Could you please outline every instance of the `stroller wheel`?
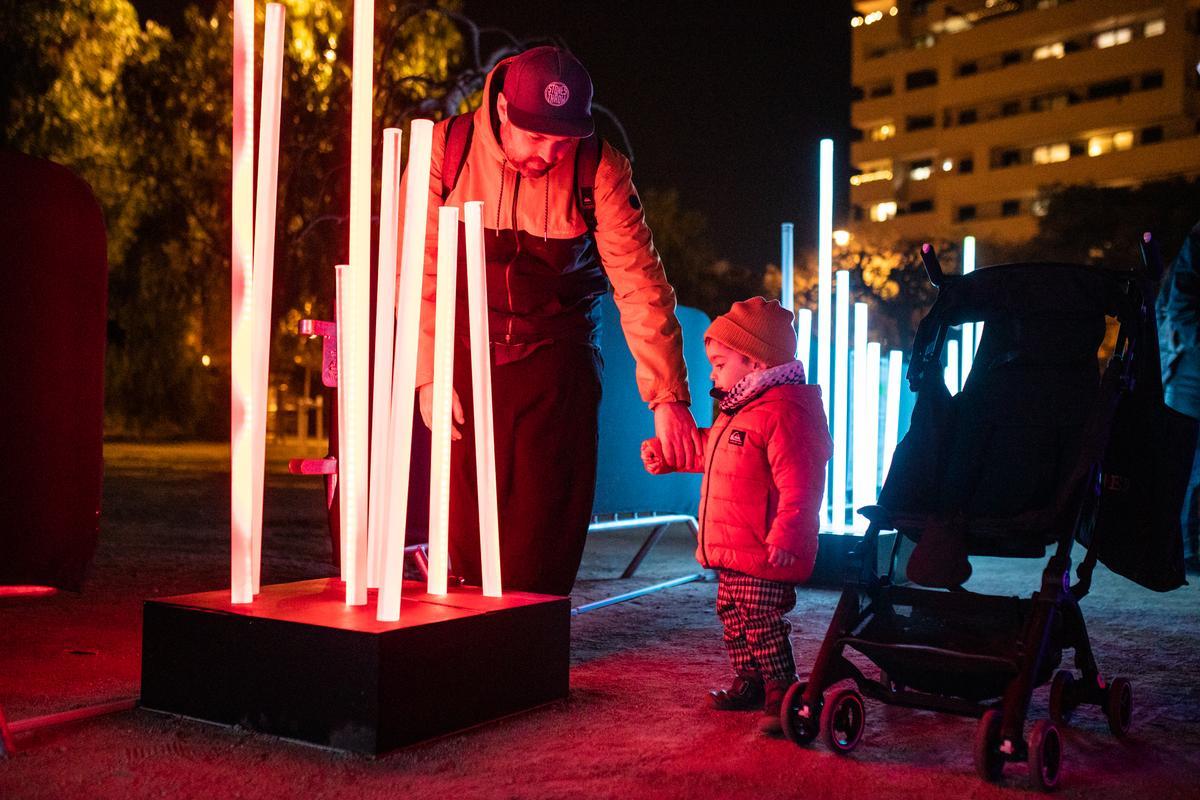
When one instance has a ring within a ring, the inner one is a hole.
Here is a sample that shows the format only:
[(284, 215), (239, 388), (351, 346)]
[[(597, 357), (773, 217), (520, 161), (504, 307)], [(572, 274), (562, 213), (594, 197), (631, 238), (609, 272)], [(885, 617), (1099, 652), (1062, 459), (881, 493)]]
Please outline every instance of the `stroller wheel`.
[(1115, 678), (1110, 682), (1107, 692), (1105, 703), (1105, 712), (1110, 730), (1115, 737), (1124, 738), (1128, 735), (1132, 721), (1133, 704), (1131, 683), (1126, 678)]
[(1034, 790), (1048, 791), (1056, 787), (1059, 779), (1062, 756), (1062, 743), (1060, 734), (1056, 726), (1049, 720), (1039, 720), (1034, 725), (1030, 733), (1028, 745), (1028, 760), (1030, 780)]
[(834, 752), (843, 755), (848, 754), (856, 748), (861, 740), (865, 727), (865, 704), (862, 696), (855, 688), (844, 688), (837, 691), (826, 705), (822, 713), (821, 728), (824, 733), (826, 742)]
[(1067, 725), (1070, 721), (1077, 704), (1072, 696), (1075, 682), (1073, 674), (1066, 670), (1060, 670), (1055, 674), (1051, 684), (1049, 699), (1049, 711), (1051, 719), (1056, 723), (1062, 725)]
[(994, 783), (1000, 780), (1004, 767), (1004, 756), (1000, 753), (1001, 715), (999, 709), (990, 709), (983, 714), (977, 725), (974, 742), (974, 761), (977, 773), (981, 779)]
[(807, 687), (807, 681), (799, 681), (791, 686), (787, 692), (781, 705), (781, 727), (787, 739), (798, 745), (804, 745), (812, 742), (818, 735), (819, 718), (821, 709), (819, 703), (816, 708), (804, 708), (803, 695)]

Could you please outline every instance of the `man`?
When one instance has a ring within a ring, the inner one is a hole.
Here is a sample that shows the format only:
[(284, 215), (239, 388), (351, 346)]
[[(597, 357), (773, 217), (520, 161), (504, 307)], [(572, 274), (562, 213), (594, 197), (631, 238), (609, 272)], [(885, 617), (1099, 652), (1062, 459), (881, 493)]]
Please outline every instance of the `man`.
[[(1200, 419), (1200, 222), (1191, 231), (1170, 268), (1158, 298), (1157, 308), (1165, 403), (1180, 413)], [(1198, 447), (1195, 457), (1181, 515), (1185, 567), (1190, 574), (1200, 574), (1200, 451)]]
[[(638, 390), (653, 412), (656, 433), (671, 465), (692, 464), (699, 451), (699, 435), (691, 414), (680, 328), (674, 315), (675, 297), (652, 241), (626, 158), (604, 143), (594, 173), (594, 231), (577, 198), (579, 148), (594, 144), (591, 77), (572, 55), (556, 47), (537, 47), (499, 63), (487, 77), (481, 107), (472, 114), (467, 145), (453, 145), (447, 162), (448, 119), (435, 127), (417, 381), (420, 411), (427, 426), (431, 423), (437, 206), (483, 200), (491, 345), (502, 578), (505, 588), (569, 595), (581, 559), (595, 488), (598, 409), (601, 391), (596, 322), (598, 302), (611, 280), (625, 335), (636, 361)], [(478, 521), (471, 402), (464, 281), (460, 278), (451, 469), (450, 554), (453, 571), (469, 584), (480, 584)], [(460, 237), (460, 269), (466, 259)]]

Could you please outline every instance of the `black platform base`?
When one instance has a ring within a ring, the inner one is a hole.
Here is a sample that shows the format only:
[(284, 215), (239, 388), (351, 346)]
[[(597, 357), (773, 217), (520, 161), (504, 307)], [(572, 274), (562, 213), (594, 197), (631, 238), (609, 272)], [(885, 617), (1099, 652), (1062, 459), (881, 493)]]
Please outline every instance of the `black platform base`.
[(568, 692), (570, 606), (566, 598), (508, 591), (501, 599), (484, 597), (478, 589), (453, 589), (445, 596), (427, 595), (422, 584), (405, 582), (400, 623), (376, 622), (374, 590), (367, 606), (351, 607), (344, 604), (344, 585), (337, 578), (265, 586), (252, 605), (231, 605), (228, 590), (150, 600), (144, 606), (141, 705), (146, 708), (227, 724), (343, 750), (375, 754), (482, 723), (565, 697)]

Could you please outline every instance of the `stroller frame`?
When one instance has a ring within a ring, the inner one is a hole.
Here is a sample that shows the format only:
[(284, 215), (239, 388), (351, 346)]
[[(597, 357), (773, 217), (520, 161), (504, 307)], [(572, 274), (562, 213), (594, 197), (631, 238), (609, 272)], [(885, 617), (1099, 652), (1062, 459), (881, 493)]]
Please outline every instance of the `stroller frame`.
[[(846, 755), (858, 747), (865, 725), (864, 695), (882, 703), (979, 718), (974, 741), (975, 771), (986, 781), (999, 781), (1007, 762), (1028, 761), (1033, 788), (1049, 791), (1059, 780), (1063, 743), (1057, 726), (1067, 724), (1074, 709), (1084, 705), (1100, 706), (1115, 737), (1126, 736), (1132, 717), (1132, 687), (1126, 678), (1104, 679), (1093, 652), (1079, 602), (1088, 593), (1097, 558), (1094, 546), (1089, 546), (1077, 572), (1078, 582), (1070, 584), (1071, 552), (1077, 534), (1095, 512), (1104, 447), (1082, 447), (1072, 478), (1062, 485), (1055, 505), (1074, 510), (1074, 524), (1062, 526), (1053, 554), (1043, 570), (1040, 588), (1028, 600), (969, 592), (958, 585), (949, 591), (898, 585), (894, 582), (901, 535), (899, 521), (882, 505), (858, 509), (870, 521), (866, 534), (848, 558), (841, 596), (807, 679), (791, 686), (779, 712), (785, 736), (800, 746), (821, 736), (833, 752)], [(931, 611), (1001, 614), (1020, 609), (1025, 620), (1013, 658), (924, 645), (870, 641), (857, 635), (874, 616), (891, 613), (896, 605)], [(1011, 675), (1000, 699), (987, 701), (911, 689), (881, 670), (878, 680), (870, 678), (844, 654), (849, 647), (874, 662), (873, 653), (937, 663), (940, 668), (966, 673)], [(1131, 388), (1137, 337), (1129, 335), (1134, 320), (1121, 318), (1116, 347), (1104, 370), (1090, 423), (1093, 429), (1107, 431), (1119, 398)], [(1050, 720), (1037, 720), (1026, 739), (1024, 732), (1031, 697), (1067, 648), (1073, 649), (1078, 679), (1068, 670), (1059, 670), (1050, 682)], [(939, 363), (949, 326), (943, 321), (923, 352), (914, 352), (908, 375), (910, 380)], [(1131, 274), (1131, 279), (1156, 280), (1163, 268), (1149, 233), (1143, 236), (1142, 253), (1147, 275)], [(940, 288), (946, 279), (930, 245), (922, 247), (922, 258), (931, 283)], [(897, 530), (884, 576), (877, 574), (880, 532)], [(825, 696), (826, 690), (848, 680), (854, 687), (843, 686)], [(1139, 313), (1153, 313), (1143, 296)]]

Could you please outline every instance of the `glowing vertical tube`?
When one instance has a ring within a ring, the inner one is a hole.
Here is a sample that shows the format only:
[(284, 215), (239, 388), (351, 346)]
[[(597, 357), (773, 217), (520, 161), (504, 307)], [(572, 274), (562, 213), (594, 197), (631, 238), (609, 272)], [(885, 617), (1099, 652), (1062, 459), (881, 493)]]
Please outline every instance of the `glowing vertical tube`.
[(849, 468), (852, 478), (852, 494), (851, 525), (856, 529), (860, 528), (856, 510), (871, 503), (872, 482), (866, 471), (869, 463), (867, 449), (871, 446), (868, 434), (869, 423), (867, 419), (869, 387), (868, 383), (867, 360), (868, 306), (863, 302), (854, 303), (853, 356), (853, 382), (850, 431), (852, 448)]
[(833, 532), (840, 533), (846, 531), (846, 503), (848, 414), (849, 304), (849, 272), (840, 269), (837, 274), (836, 299), (836, 317), (834, 396), (832, 403), (834, 453), (833, 458), (832, 492), (830, 507)]
[(946, 341), (947, 365), (944, 370), (944, 379), (948, 389), (952, 395), (957, 393), (960, 389), (959, 372), (959, 342), (955, 339), (950, 339)]
[(351, 497), (355, 507), (349, 513), (343, 508), (341, 535), (345, 542), (343, 570), (347, 605), (361, 605), (367, 602), (367, 538), (369, 479), (369, 374), (370, 232), (371, 224), (373, 32), (374, 2), (370, 0), (354, 2), (350, 164), (349, 269), (344, 277), (345, 308), (347, 315), (339, 324), (339, 384), (349, 376), (353, 379), (346, 405), (339, 406), (339, 414), (348, 420), (347, 437), (339, 439), (339, 482), (343, 501)]
[(477, 483), (483, 595), (501, 597), (501, 580), (493, 416), (484, 234), (482, 215), (483, 202), (473, 201), (464, 205), (468, 293)]
[(831, 370), (832, 252), (833, 177), (833, 143), (831, 139), (822, 139), (820, 143), (820, 183), (818, 239), (818, 307), (817, 311), (818, 367), (818, 383), (821, 387), (824, 407), (828, 417), (830, 409)]
[(794, 311), (795, 305), (794, 276), (794, 224), (784, 222), (781, 226), (781, 278), (780, 301), (782, 306), (789, 311)]
[(436, 290), (432, 439), (430, 485), (428, 592), (437, 595), (445, 594), (447, 589), (453, 372), (458, 241), (458, 208), (441, 206), (439, 214)]
[[(832, 296), (833, 156), (833, 139), (822, 139), (820, 143), (818, 245), (817, 351), (817, 382), (821, 389), (822, 403), (827, 419), (832, 425), (832, 417), (830, 413), (831, 393), (832, 356), (831, 339), (833, 302)], [(827, 494), (823, 499), (823, 510), (826, 519), (832, 522), (834, 518)], [(834, 481), (826, 481), (831, 486)]]
[(884, 421), (884, 430), (882, 476), (887, 476), (898, 440), (903, 369), (903, 351), (892, 349), (889, 353)]
[(813, 317), (811, 309), (803, 308), (796, 311), (797, 333), (797, 356), (803, 364), (806, 380), (811, 383), (812, 377), (810, 369), (812, 328)]
[(252, 329), (251, 324), (253, 224), (254, 36), (254, 0), (234, 0), (233, 31), (233, 140), (232, 144), (231, 359), (231, 603), (250, 603), (253, 599), (252, 533), (253, 515), (253, 478), (250, 410), (252, 406)]
[(390, 471), (394, 457), (391, 450), (392, 400), (392, 382), (396, 297), (396, 269), (398, 240), (401, 130), (394, 128), (384, 129), (383, 142), (375, 327), (375, 345), (373, 371), (368, 526), (367, 584), (369, 588), (379, 588), (389, 500)]
[(377, 620), (388, 622), (398, 621), (400, 617), (413, 424), (420, 309), (425, 257), (430, 179), (433, 121), (418, 118), (410, 123), (409, 154), (406, 173), (404, 228), (402, 234), (401, 263), (398, 285), (395, 321), (395, 351), (392, 375), (392, 408), (390, 485), (388, 489), (387, 523), (383, 547), (383, 565), (377, 609)]
[(265, 464), (266, 415), (268, 400), (270, 338), (272, 325), (271, 310), (275, 241), (282, 78), (284, 9), (280, 3), (268, 3), (266, 8), (259, 139), (254, 240), (252, 306), (252, 395), (247, 417), (251, 428), (253, 481), (252, 487), (251, 563), (253, 593), (258, 594), (260, 586)]
[[(963, 325), (963, 343), (962, 356), (963, 364), (961, 382), (965, 384), (972, 365), (982, 335), (983, 321), (976, 323), (967, 323)], [(976, 240), (974, 236), (966, 236), (963, 241), (962, 274), (967, 275), (973, 272), (976, 267)]]
[[(865, 430), (861, 431), (867, 442), (860, 448), (855, 447), (862, 452), (866, 462), (863, 468), (867, 493), (866, 504), (873, 504), (878, 500), (879, 482), (879, 423), (881, 356), (881, 345), (875, 341), (867, 344), (866, 357), (866, 382), (867, 393), (864, 399), (866, 407), (864, 412)], [(867, 524), (867, 519), (858, 516), (861, 529), (865, 531)]]
[(352, 587), (351, 576), (353, 568), (349, 539), (362, 522), (358, 516), (358, 496), (362, 490), (354, 459), (349, 455), (347, 445), (355, 425), (355, 405), (352, 400), (358, 376), (354, 374), (354, 360), (351, 356), (353, 342), (350, 333), (352, 312), (352, 266), (343, 264), (335, 266), (335, 290), (338, 373), (337, 395), (339, 412), (337, 420), (340, 448), (338, 463), (338, 480), (342, 577), (346, 584), (347, 604), (352, 606), (351, 597)]
[(974, 323), (967, 323), (962, 324), (962, 342), (960, 350), (961, 356), (961, 385), (965, 385), (973, 364), (973, 358), (975, 339)]

